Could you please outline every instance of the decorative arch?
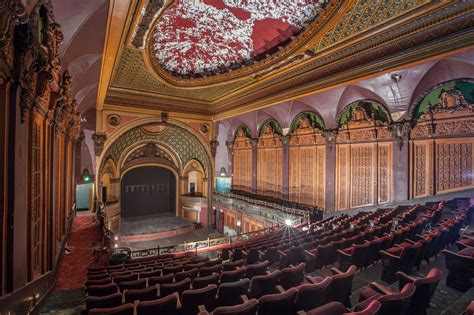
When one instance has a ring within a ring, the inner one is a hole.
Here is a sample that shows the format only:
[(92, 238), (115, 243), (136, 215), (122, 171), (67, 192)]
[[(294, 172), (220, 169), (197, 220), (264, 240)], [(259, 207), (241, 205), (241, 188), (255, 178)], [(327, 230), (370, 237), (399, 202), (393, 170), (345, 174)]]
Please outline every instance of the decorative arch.
[(295, 116), (291, 123), (290, 128), (290, 132), (293, 133), (298, 129), (302, 127), (307, 128), (305, 127), (310, 127), (314, 129), (323, 130), (325, 129), (325, 123), (322, 117), (317, 112), (313, 111), (307, 111), (299, 113)]
[[(448, 81), (435, 85), (417, 97), (414, 101), (409, 110), (409, 118), (417, 120), (424, 115), (436, 111), (437, 107), (444, 106), (446, 110), (451, 110), (447, 107), (450, 107), (452, 111), (457, 106), (466, 106), (468, 102), (472, 104), (474, 103), (474, 78), (462, 78)], [(453, 102), (457, 102), (459, 104), (451, 103)]]
[(271, 118), (264, 120), (260, 126), (258, 128), (258, 134), (259, 138), (262, 136), (265, 131), (266, 128), (268, 133), (269, 129), (267, 128), (271, 128), (273, 133), (277, 135), (282, 136), (283, 135), (283, 131), (281, 126), (278, 122), (278, 121), (272, 118)]
[[(115, 133), (107, 142), (98, 160), (100, 175), (104, 172), (106, 160), (110, 160), (116, 165), (120, 179), (126, 171), (145, 165), (157, 165), (171, 170), (176, 175), (177, 191), (178, 196), (177, 201), (177, 216), (183, 215), (181, 205), (184, 205), (182, 199), (187, 190), (185, 186), (185, 179), (182, 175), (186, 167), (194, 162), (199, 164), (199, 169), (202, 173), (203, 198), (207, 198), (212, 182), (208, 180), (209, 174), (212, 174), (213, 162), (210, 157), (210, 149), (206, 142), (197, 134), (182, 123), (170, 119), (166, 123), (155, 120), (148, 119), (138, 123), (134, 122), (132, 127), (125, 127)], [(210, 208), (210, 197), (205, 201), (199, 200), (198, 204), (208, 209)], [(193, 219), (206, 221), (205, 217), (197, 217)], [(210, 215), (204, 211), (202, 215)], [(116, 215), (120, 216), (120, 210)], [(120, 180), (117, 185), (120, 186)]]
[(410, 111), (410, 116), (412, 117), (413, 127), (410, 132), (410, 143), (412, 172), (410, 174), (410, 194), (411, 198), (429, 196), (435, 194), (467, 189), (474, 187), (474, 179), (472, 175), (474, 171), (474, 139), (473, 135), (474, 125), (474, 79), (456, 79), (433, 86), (417, 98)]
[(338, 115), (336, 120), (339, 128), (340, 128), (350, 123), (366, 121), (367, 122), (371, 121), (372, 122), (376, 121), (384, 123), (391, 123), (392, 119), (389, 110), (383, 105), (379, 102), (374, 100), (368, 99), (358, 100), (347, 105)]
[(336, 139), (336, 210), (346, 210), (352, 208), (389, 203), (392, 199), (392, 180), (393, 148), (392, 135), (389, 129), (392, 119), (388, 110), (379, 102), (368, 99), (353, 102), (346, 106), (337, 118), (338, 128)]
[(252, 139), (252, 137), (250, 129), (247, 125), (243, 124), (242, 123), (235, 131), (233, 137), (233, 141), (235, 141), (238, 136), (240, 138), (245, 137), (249, 139)]

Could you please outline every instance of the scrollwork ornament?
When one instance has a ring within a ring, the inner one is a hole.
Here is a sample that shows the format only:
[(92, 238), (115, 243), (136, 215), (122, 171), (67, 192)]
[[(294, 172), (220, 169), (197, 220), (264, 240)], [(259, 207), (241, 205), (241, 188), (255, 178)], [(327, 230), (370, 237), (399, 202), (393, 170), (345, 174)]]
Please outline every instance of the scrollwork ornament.
[(388, 126), (387, 130), (388, 129), (392, 136), (395, 140), (400, 151), (402, 149), (405, 141), (409, 139), (410, 132), (412, 128), (410, 122), (397, 122)]
[(215, 158), (217, 152), (217, 148), (219, 144), (219, 142), (218, 142), (216, 137), (214, 137), (214, 139), (210, 141), (211, 149), (211, 153), (214, 158)]
[(330, 146), (334, 145), (336, 142), (338, 131), (334, 129), (332, 130), (324, 130), (322, 134), (323, 137), (326, 144)]
[(107, 137), (105, 133), (101, 133), (97, 132), (92, 135), (92, 139), (94, 142), (94, 148), (96, 156), (100, 156), (103, 150)]

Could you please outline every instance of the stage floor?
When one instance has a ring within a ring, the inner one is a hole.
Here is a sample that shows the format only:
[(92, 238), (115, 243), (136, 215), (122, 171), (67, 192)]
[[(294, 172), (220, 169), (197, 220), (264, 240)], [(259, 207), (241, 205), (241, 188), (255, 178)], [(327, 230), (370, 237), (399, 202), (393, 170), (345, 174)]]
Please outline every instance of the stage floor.
[(162, 214), (158, 215), (154, 215), (137, 217), (126, 218), (122, 218), (118, 234), (122, 236), (141, 235), (155, 234), (173, 230), (176, 230), (184, 228), (193, 226), (193, 222), (174, 216), (170, 214)]

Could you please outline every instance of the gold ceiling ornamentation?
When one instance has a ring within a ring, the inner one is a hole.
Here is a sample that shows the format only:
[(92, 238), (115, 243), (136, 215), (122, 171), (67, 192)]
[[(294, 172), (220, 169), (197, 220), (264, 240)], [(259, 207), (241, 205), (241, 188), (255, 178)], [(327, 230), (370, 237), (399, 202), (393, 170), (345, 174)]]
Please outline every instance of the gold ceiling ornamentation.
[(371, 1), (367, 0), (357, 0), (357, 3), (346, 13), (335, 27), (327, 31), (324, 36), (320, 39), (311, 47), (311, 51), (315, 53), (340, 42), (350, 37), (377, 26), (394, 18), (430, 2), (429, 0), (407, 0), (403, 1), (397, 0)]
[[(474, 22), (474, 6), (473, 2), (412, 0), (349, 0), (344, 2), (333, 15), (320, 19), (326, 22), (316, 27), (318, 31), (301, 33), (306, 36), (303, 43), (282, 57), (272, 55), (262, 61), (262, 68), (244, 68), (232, 72), (199, 79), (188, 79), (183, 86), (167, 81), (146, 60), (148, 45), (141, 51), (132, 46), (130, 37), (123, 39), (118, 50), (103, 58), (115, 61), (105, 100), (106, 105), (137, 107), (152, 109), (213, 115), (214, 119), (220, 119), (306, 95), (355, 80), (368, 77), (380, 72), (382, 68), (386, 70), (461, 50), (472, 44), (472, 29)], [(138, 6), (146, 4), (148, 0), (130, 0), (130, 13), (124, 24), (126, 34), (133, 34)], [(324, 14), (330, 14), (328, 8)], [(244, 74), (238, 71), (249, 71)]]
[(166, 96), (200, 100), (210, 102), (252, 81), (248, 79), (242, 81), (204, 88), (184, 89), (176, 87), (172, 87), (162, 83), (157, 77), (150, 72), (145, 65), (142, 55), (139, 51), (129, 48), (124, 48), (121, 53), (112, 78), (111, 86), (127, 89), (149, 92)]

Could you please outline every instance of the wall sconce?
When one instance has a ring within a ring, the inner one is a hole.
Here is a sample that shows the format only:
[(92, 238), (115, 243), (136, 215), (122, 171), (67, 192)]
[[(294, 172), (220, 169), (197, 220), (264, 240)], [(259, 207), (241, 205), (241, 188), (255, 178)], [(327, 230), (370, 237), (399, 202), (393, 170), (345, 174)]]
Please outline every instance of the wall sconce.
[(395, 74), (391, 74), (391, 78), (394, 82), (398, 83), (401, 80), (402, 76), (398, 74), (394, 73)]
[(221, 167), (219, 174), (221, 176), (227, 176), (227, 173), (225, 167)]
[(239, 220), (238, 219), (236, 224), (239, 228), (241, 225), (241, 221)]

